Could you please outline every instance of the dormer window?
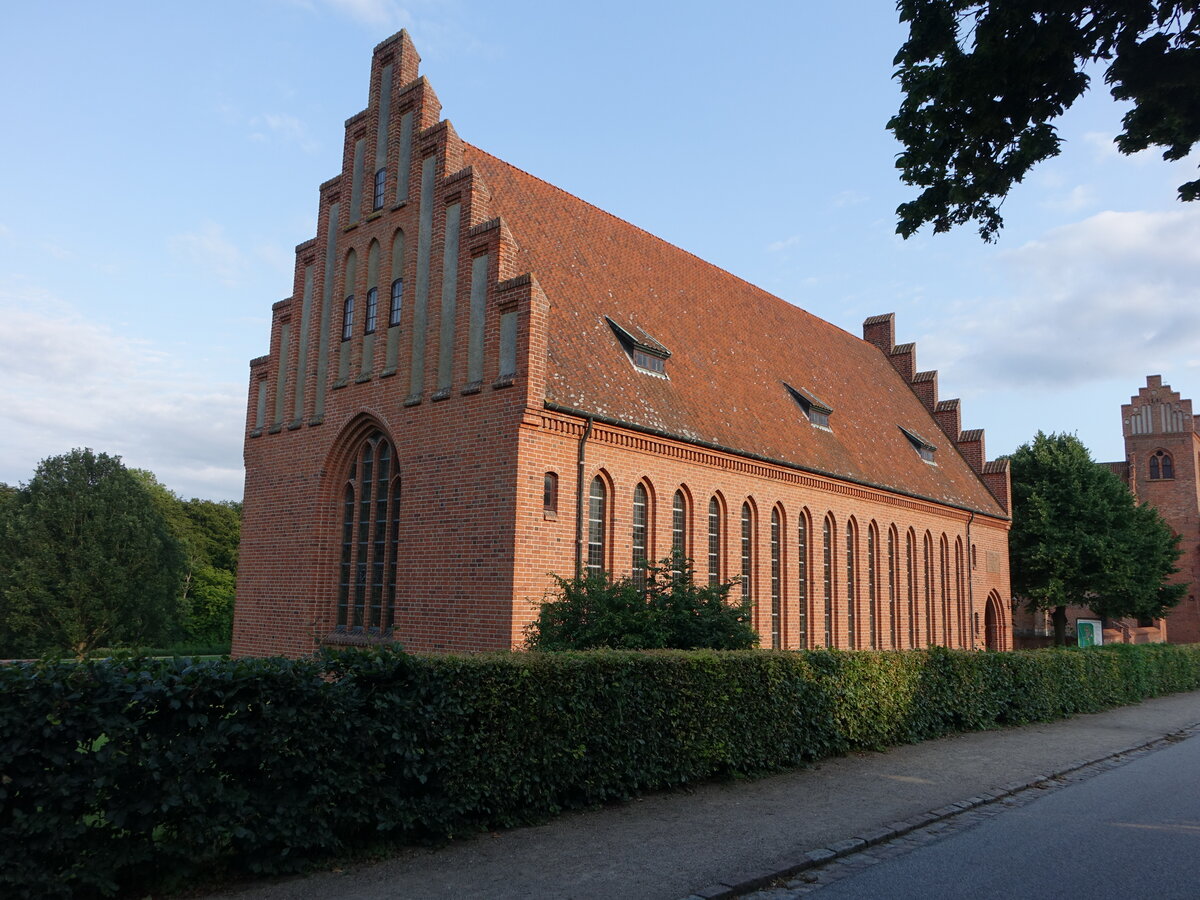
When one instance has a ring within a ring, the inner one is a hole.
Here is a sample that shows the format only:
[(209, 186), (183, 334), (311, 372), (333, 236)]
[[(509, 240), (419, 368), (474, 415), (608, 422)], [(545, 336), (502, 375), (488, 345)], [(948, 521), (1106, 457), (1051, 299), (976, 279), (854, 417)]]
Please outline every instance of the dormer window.
[(624, 328), (607, 316), (605, 319), (620, 343), (634, 367), (640, 371), (666, 378), (665, 362), (671, 355), (670, 351), (641, 328), (637, 328), (637, 335)]
[(900, 426), (900, 430), (912, 445), (922, 460), (933, 465), (937, 464), (934, 457), (937, 448), (912, 430)]
[(813, 426), (825, 429), (830, 429), (830, 416), (832, 412), (832, 408), (807, 391), (791, 386), (785, 382), (784, 386)]

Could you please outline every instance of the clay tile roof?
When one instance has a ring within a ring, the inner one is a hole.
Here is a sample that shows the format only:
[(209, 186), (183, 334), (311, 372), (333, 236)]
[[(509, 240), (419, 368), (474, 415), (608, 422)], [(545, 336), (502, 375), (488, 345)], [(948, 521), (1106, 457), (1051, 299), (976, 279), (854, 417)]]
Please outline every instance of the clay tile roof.
[(864, 326), (868, 326), (872, 325), (885, 323), (892, 318), (892, 314), (884, 314), (872, 316), (864, 320)]
[[(952, 445), (939, 449), (936, 466), (922, 460), (900, 428), (920, 434), (941, 434), (940, 428), (910, 388), (875, 346), (468, 144), (463, 162), (473, 166), (490, 190), (492, 212), (502, 217), (518, 246), (514, 270), (533, 272), (550, 304), (546, 404), (860, 483), (878, 486), (999, 517), (1005, 513)], [(649, 334), (671, 353), (663, 377), (636, 370), (607, 318), (634, 334)], [(814, 427), (784, 385), (802, 389), (833, 410), (829, 428)]]

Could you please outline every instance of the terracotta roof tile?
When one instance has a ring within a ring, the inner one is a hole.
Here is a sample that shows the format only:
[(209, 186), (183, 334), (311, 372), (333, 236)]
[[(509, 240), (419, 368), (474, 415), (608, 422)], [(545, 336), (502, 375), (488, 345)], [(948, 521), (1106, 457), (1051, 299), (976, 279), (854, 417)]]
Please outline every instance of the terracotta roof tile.
[[(879, 349), (821, 319), (496, 158), (468, 145), (464, 157), (490, 188), (492, 212), (502, 217), (519, 246), (515, 270), (533, 272), (551, 305), (546, 399), (549, 403), (769, 459), (998, 516), (1004, 515), (989, 492), (952, 446), (941, 445), (934, 466), (922, 460), (900, 428), (928, 436), (942, 433), (930, 414)], [(635, 335), (642, 329), (670, 352), (665, 378), (635, 369), (606, 317)], [(818, 398), (832, 409), (829, 429), (812, 426), (784, 383)]]

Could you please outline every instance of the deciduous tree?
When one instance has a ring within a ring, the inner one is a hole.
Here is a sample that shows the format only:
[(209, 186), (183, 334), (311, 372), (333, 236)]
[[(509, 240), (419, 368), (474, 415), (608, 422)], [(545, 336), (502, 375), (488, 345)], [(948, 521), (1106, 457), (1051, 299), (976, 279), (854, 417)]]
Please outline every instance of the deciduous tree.
[[(1090, 87), (1089, 67), (1098, 63), (1114, 98), (1131, 104), (1115, 142), (1122, 154), (1161, 146), (1164, 160), (1184, 159), (1200, 137), (1200, 4), (1195, 0), (898, 0), (899, 18), (909, 26), (909, 37), (894, 60), (904, 97), (900, 110), (887, 125), (905, 147), (896, 161), (903, 181), (922, 190), (917, 199), (899, 206), (897, 232), (907, 237), (929, 222), (937, 233), (974, 220), (982, 237), (991, 242), (1002, 225), (999, 204), (1035, 163), (1059, 154), (1061, 141), (1053, 122)], [(1179, 198), (1188, 202), (1200, 196), (1199, 178), (1179, 186)]]
[(1052, 610), (1057, 645), (1066, 641), (1066, 606), (1082, 605), (1107, 618), (1156, 618), (1180, 600), (1186, 588), (1170, 581), (1180, 554), (1177, 537), (1152, 507), (1138, 505), (1125, 485), (1112, 472), (1094, 462), (1086, 448), (1074, 435), (1038, 433), (1033, 441), (1020, 447), (1011, 458), (1013, 513), (1010, 546), (1013, 591), (1033, 610)]
[(178, 594), (184, 555), (143, 484), (115, 457), (85, 449), (41, 461), (32, 480), (2, 505), (0, 577), (0, 655), (31, 655), (53, 650), (84, 654), (94, 647), (127, 644), (165, 643), (177, 636), (181, 622)]

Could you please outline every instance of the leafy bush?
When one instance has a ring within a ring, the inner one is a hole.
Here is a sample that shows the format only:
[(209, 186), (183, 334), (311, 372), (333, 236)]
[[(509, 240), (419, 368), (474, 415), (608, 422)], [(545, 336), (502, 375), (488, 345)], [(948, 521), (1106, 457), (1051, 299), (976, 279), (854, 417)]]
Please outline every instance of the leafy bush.
[(690, 561), (679, 553), (654, 565), (648, 565), (639, 578), (628, 576), (613, 581), (607, 573), (568, 580), (555, 576), (559, 597), (543, 603), (537, 618), (526, 630), (526, 644), (529, 649), (549, 651), (600, 649), (748, 649), (757, 645), (757, 636), (752, 627), (750, 601), (733, 602), (728, 598), (732, 584), (696, 585)]
[(316, 859), (381, 840), (408, 841), (543, 820), (558, 812), (715, 777), (759, 773), (853, 750), (876, 749), (959, 731), (1046, 720), (1200, 686), (1200, 646), (1145, 645), (982, 654), (964, 651), (842, 652), (607, 651), (419, 657), (392, 650), (346, 651), (315, 659), (46, 661), (0, 666), (0, 897), (89, 896), (167, 890), (216, 873), (275, 873), (298, 870)]

